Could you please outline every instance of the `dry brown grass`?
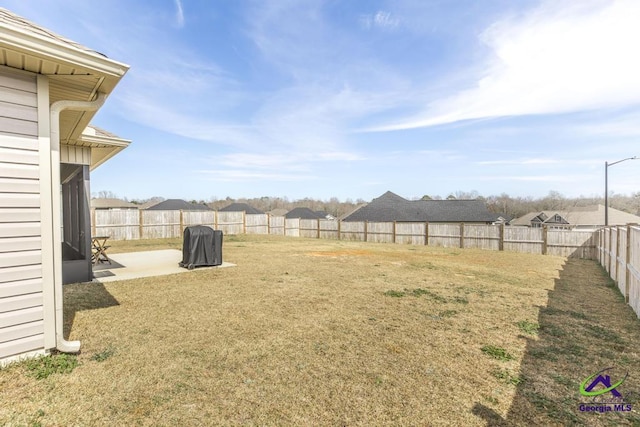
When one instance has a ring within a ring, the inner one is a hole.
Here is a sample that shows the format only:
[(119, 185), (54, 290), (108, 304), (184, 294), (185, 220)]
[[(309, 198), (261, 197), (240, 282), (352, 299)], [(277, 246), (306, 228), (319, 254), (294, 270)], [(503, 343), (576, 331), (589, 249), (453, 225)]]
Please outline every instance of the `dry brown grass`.
[[(588, 374), (612, 365), (631, 373), (622, 390), (626, 398), (636, 399), (640, 378), (640, 324), (594, 262), (514, 253), (255, 236), (225, 236), (224, 260), (237, 264), (235, 268), (198, 270), (183, 274), (102, 284), (80, 284), (65, 286), (66, 316), (70, 338), (83, 342), (78, 366), (72, 373), (55, 374), (41, 381), (27, 376), (24, 365), (16, 365), (0, 371), (0, 423), (12, 425), (272, 425), (556, 425), (577, 424), (616, 425), (638, 421), (637, 414), (580, 414), (578, 385)], [(179, 240), (155, 242), (114, 242), (113, 252), (181, 246)], [(514, 360), (496, 360), (481, 350), (486, 345), (506, 350)], [(526, 335), (518, 325), (519, 320), (542, 326), (537, 335)]]

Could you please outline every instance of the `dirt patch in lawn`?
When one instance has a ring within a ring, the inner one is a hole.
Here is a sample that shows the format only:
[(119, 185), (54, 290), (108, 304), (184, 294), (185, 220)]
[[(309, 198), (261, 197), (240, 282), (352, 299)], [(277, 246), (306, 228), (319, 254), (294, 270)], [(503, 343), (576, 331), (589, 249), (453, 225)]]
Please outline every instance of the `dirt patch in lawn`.
[(338, 251), (319, 251), (311, 252), (307, 253), (308, 256), (323, 257), (330, 257), (353, 256), (367, 256), (372, 255), (372, 252), (367, 250), (342, 250)]
[[(640, 380), (640, 324), (595, 262), (514, 253), (262, 236), (225, 236), (224, 259), (238, 267), (103, 284), (65, 285), (65, 317), (69, 339), (81, 339), (83, 347), (73, 371), (55, 372), (43, 379), (34, 378), (24, 363), (0, 370), (0, 424), (27, 425), (420, 425), (616, 425), (638, 423), (637, 413), (580, 413), (579, 383), (593, 373), (611, 365), (631, 374), (619, 392), (635, 403)], [(159, 242), (113, 242), (114, 249), (125, 253), (137, 246), (145, 250), (179, 246), (179, 240)]]

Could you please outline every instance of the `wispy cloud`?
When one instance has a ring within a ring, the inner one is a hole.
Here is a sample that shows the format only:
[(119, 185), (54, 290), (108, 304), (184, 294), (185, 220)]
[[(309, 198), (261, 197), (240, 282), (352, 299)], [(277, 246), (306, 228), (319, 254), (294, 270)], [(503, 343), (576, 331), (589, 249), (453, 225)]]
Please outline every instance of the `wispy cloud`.
[(175, 0), (176, 10), (176, 22), (179, 28), (181, 28), (184, 26), (185, 22), (183, 7), (181, 0)]
[(475, 162), (479, 165), (551, 165), (556, 164), (561, 161), (557, 159), (545, 158), (531, 158), (529, 159), (519, 159), (497, 160), (492, 160)]
[(201, 170), (196, 172), (203, 178), (211, 181), (224, 182), (235, 182), (242, 181), (246, 182), (253, 181), (265, 180), (291, 182), (297, 182), (303, 180), (308, 180), (317, 179), (317, 176), (308, 174), (292, 173), (262, 172), (255, 172), (242, 169), (238, 170), (228, 169), (222, 170)]
[[(162, 7), (155, 3), (114, 0), (94, 4), (80, 0), (69, 0), (58, 5), (46, 0), (7, 0), (7, 4), (31, 20), (132, 66), (97, 117), (96, 123), (134, 141), (131, 147), (108, 164), (120, 176), (132, 176), (132, 170), (148, 178), (145, 183), (156, 195), (175, 185), (176, 196), (183, 190), (162, 171), (172, 168), (179, 175), (226, 183), (193, 189), (194, 196), (212, 188), (237, 196), (273, 192), (298, 196), (375, 197), (388, 188), (406, 194), (446, 194), (460, 190), (478, 189), (480, 193), (546, 194), (551, 188), (566, 193), (590, 193), (601, 188), (604, 162), (636, 155), (634, 138), (640, 135), (640, 62), (634, 54), (640, 34), (634, 18), (640, 15), (640, 2), (625, 0), (470, 2), (463, 8), (441, 1), (401, 0), (380, 2), (375, 8), (367, 3), (287, 0), (236, 2), (165, 2)], [(638, 167), (630, 161), (610, 171), (615, 191), (637, 191)], [(383, 130), (441, 126), (391, 134), (359, 132), (375, 122)], [(105, 175), (105, 189), (116, 182)], [(123, 195), (132, 186), (123, 179)]]
[(610, 2), (596, 0), (588, 2), (568, 2), (546, 1), (538, 8), (522, 16), (506, 18), (490, 26), (479, 37), (490, 53), (473, 87), (460, 90), (449, 96), (425, 103), (426, 110), (405, 120), (372, 129), (383, 131), (425, 127), (471, 119), (521, 115), (558, 113), (633, 105), (640, 103), (640, 60), (633, 53), (637, 48), (640, 32), (636, 17), (640, 15), (640, 2), (629, 0)]
[(210, 160), (211, 168), (198, 171), (209, 179), (218, 181), (241, 180), (260, 180), (269, 179), (277, 181), (290, 181), (318, 179), (317, 171), (322, 170), (323, 164), (341, 162), (349, 162), (361, 160), (363, 158), (353, 153), (326, 151), (328, 152), (305, 153), (294, 152), (288, 153), (251, 153), (237, 152), (215, 157)]
[(360, 17), (360, 23), (362, 27), (366, 29), (379, 28), (388, 30), (390, 29), (394, 29), (398, 26), (400, 22), (398, 18), (394, 17), (390, 12), (386, 11), (379, 10), (374, 14), (365, 14)]
[[(335, 35), (320, 16), (321, 2), (301, 5), (297, 2), (275, 2), (247, 8), (245, 35), (261, 51), (260, 73), (271, 73), (273, 81), (268, 89), (254, 90), (253, 82), (244, 75), (245, 70), (229, 69), (228, 63), (216, 62), (216, 55), (205, 55), (194, 45), (187, 45), (178, 40), (163, 38), (163, 44), (153, 43), (163, 35), (150, 27), (131, 44), (118, 43), (129, 47), (124, 56), (133, 58), (132, 70), (123, 83), (125, 87), (115, 95), (120, 102), (122, 116), (150, 127), (185, 137), (224, 145), (245, 152), (264, 153), (267, 146), (271, 152), (282, 152), (281, 164), (285, 157), (302, 162), (316, 161), (329, 153), (345, 153), (349, 156), (356, 156), (348, 146), (348, 128), (350, 122), (371, 113), (382, 111), (395, 103), (384, 90), (370, 91), (370, 87), (379, 88), (378, 82), (393, 81), (393, 76), (385, 72), (383, 67), (367, 67), (358, 61), (346, 64), (342, 55), (352, 55), (351, 51), (336, 53)], [(175, 4), (179, 17), (183, 7), (177, 0)], [(311, 50), (310, 45), (324, 47)], [(158, 64), (158, 56), (165, 58)], [(372, 72), (363, 73), (365, 68)]]
[(554, 175), (546, 175), (537, 174), (533, 175), (514, 175), (510, 176), (500, 175), (483, 175), (476, 178), (476, 179), (484, 181), (489, 180), (506, 181), (538, 182), (565, 183), (581, 182), (592, 177), (590, 175), (580, 174)]
[(573, 127), (572, 131), (577, 132), (582, 135), (587, 135), (591, 137), (613, 137), (617, 138), (624, 137), (640, 137), (640, 111), (635, 111), (630, 113), (614, 115), (613, 117), (609, 116), (592, 118), (584, 123), (579, 124)]

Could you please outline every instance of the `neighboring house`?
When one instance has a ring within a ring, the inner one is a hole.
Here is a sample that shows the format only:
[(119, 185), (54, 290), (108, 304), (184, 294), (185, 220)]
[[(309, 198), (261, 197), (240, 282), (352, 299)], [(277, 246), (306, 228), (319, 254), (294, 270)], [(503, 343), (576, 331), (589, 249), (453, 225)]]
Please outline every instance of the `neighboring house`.
[(285, 216), (288, 211), (286, 209), (278, 208), (276, 209), (274, 209), (268, 212), (271, 216), (278, 216), (280, 217)]
[(218, 210), (224, 212), (245, 212), (245, 214), (263, 214), (265, 213), (257, 209), (246, 203), (232, 203)]
[(357, 211), (363, 207), (367, 205), (367, 203), (362, 203), (352, 209), (348, 212), (342, 215), (337, 219), (340, 221), (344, 221), (345, 218), (347, 218)]
[[(546, 226), (550, 228), (581, 229), (587, 230), (592, 229), (596, 229), (604, 225), (605, 219), (605, 209), (604, 205), (592, 205), (584, 207), (575, 207), (566, 210), (548, 211), (532, 212), (511, 221), (510, 225), (533, 227), (541, 227)], [(609, 207), (608, 214), (608, 219), (609, 225), (640, 224), (640, 217), (638, 216)]]
[(98, 210), (138, 210), (139, 206), (135, 204), (122, 200), (113, 198), (95, 198), (91, 200), (91, 208)]
[(138, 209), (143, 210), (145, 210), (150, 208), (153, 206), (154, 206), (163, 201), (163, 199), (153, 199), (139, 205), (138, 204)]
[(297, 207), (288, 212), (284, 216), (288, 219), (292, 219), (296, 218), (301, 219), (325, 219), (325, 217), (320, 215), (312, 210), (308, 208), (304, 207)]
[(342, 220), (346, 222), (364, 221), (381, 222), (389, 222), (393, 221), (404, 222), (460, 223), (469, 223), (490, 224), (495, 223), (498, 218), (496, 214), (489, 212), (485, 204), (479, 200), (421, 200), (411, 201), (403, 198), (394, 193), (388, 191), (368, 204), (359, 208)]
[(503, 213), (496, 213), (495, 216), (494, 220), (494, 224), (500, 225), (501, 224), (507, 225), (511, 225), (510, 222), (512, 219), (512, 217)]
[(560, 213), (553, 211), (543, 211), (541, 212), (533, 212), (524, 216), (511, 221), (511, 225), (518, 226), (527, 226), (535, 228), (540, 228), (544, 226), (552, 228), (561, 229), (559, 228), (565, 229), (570, 228), (570, 222), (565, 218), (566, 214), (565, 212)]
[(197, 204), (188, 202), (184, 200), (178, 199), (168, 199), (163, 201), (146, 208), (146, 210), (182, 210), (191, 211), (204, 210), (209, 211), (212, 209), (207, 206), (203, 204)]
[(89, 127), (89, 122), (130, 67), (53, 33), (0, 7), (0, 363), (57, 349), (63, 352), (78, 352), (81, 343), (66, 341), (63, 332), (63, 281), (92, 280), (89, 195), (90, 171), (126, 147), (130, 142), (110, 134), (104, 135), (94, 127)]
[(315, 211), (316, 215), (318, 215), (319, 218), (323, 219), (332, 220), (336, 220), (336, 218), (332, 215), (324, 211)]

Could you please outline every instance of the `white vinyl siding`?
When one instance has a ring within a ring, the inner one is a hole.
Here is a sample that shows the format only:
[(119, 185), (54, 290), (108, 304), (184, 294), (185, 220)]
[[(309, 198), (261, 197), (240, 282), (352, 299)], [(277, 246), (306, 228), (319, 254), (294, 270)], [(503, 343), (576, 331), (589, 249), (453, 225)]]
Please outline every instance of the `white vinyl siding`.
[(35, 75), (24, 73), (15, 72), (5, 68), (0, 68), (0, 133), (9, 135), (33, 137), (37, 136), (38, 127), (37, 110), (37, 91)]
[(91, 165), (91, 147), (74, 146), (63, 144), (60, 148), (60, 163), (78, 164), (87, 165)]
[(38, 136), (38, 120), (36, 76), (0, 68), (0, 359), (44, 349), (44, 325), (42, 267), (42, 244), (40, 176), (40, 158)]

